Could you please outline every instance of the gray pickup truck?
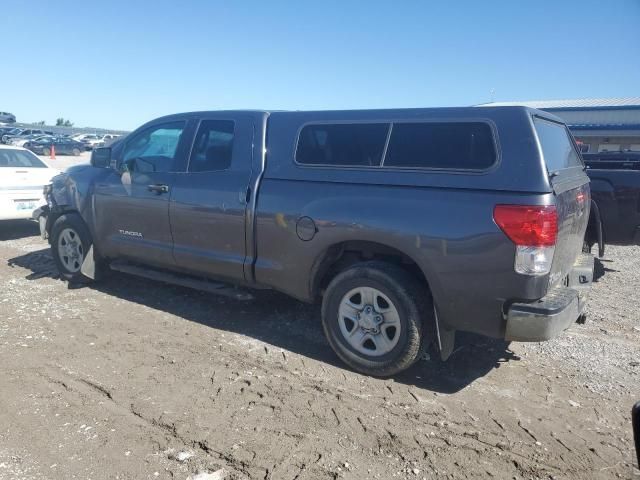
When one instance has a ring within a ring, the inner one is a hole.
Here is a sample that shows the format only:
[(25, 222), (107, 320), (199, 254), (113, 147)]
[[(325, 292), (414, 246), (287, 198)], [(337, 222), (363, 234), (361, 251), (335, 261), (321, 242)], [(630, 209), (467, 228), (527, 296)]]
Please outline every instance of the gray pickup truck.
[(559, 334), (582, 316), (592, 278), (593, 256), (581, 252), (591, 204), (588, 177), (570, 134), (559, 119), (541, 111), (520, 107), (294, 112), (238, 111), (200, 112), (171, 115), (147, 123), (110, 148), (95, 150), (91, 164), (72, 168), (44, 188), (48, 206), (36, 212), (62, 277), (73, 282), (95, 279), (105, 268), (225, 294), (245, 296), (246, 287), (275, 289), (306, 302), (322, 302), (322, 325), (332, 349), (352, 368), (371, 375), (389, 376), (412, 365), (431, 344), (446, 358), (452, 351), (455, 331), (468, 331), (514, 341), (542, 341)]

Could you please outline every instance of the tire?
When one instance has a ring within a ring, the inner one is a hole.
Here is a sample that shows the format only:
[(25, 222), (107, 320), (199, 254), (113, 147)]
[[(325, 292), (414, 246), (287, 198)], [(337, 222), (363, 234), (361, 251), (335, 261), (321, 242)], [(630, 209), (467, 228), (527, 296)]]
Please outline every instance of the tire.
[(48, 148), (43, 148), (42, 154), (44, 155), (42, 156), (49, 156), (50, 154), (50, 149)]
[[(74, 213), (68, 213), (60, 216), (55, 222), (51, 230), (51, 249), (53, 258), (60, 273), (61, 277), (71, 283), (89, 283), (91, 279), (83, 275), (80, 270), (83, 261), (92, 246), (92, 239), (89, 231), (86, 225), (80, 216)], [(68, 245), (68, 249), (64, 247)]]
[[(332, 348), (344, 362), (355, 370), (368, 375), (386, 377), (402, 371), (414, 364), (420, 357), (426, 344), (425, 333), (433, 331), (429, 327), (434, 324), (433, 304), (427, 288), (408, 272), (398, 266), (378, 261), (372, 261), (357, 264), (338, 274), (330, 283), (324, 295), (322, 306), (322, 323), (325, 334)], [(355, 321), (341, 313), (346, 312), (351, 316), (353, 305), (358, 305), (359, 319)], [(372, 303), (365, 301), (365, 296), (371, 301), (370, 289), (375, 290)], [(371, 307), (372, 313), (367, 313), (367, 306)], [(371, 321), (371, 314), (378, 318)], [(399, 329), (394, 329), (394, 325), (399, 325)]]
[(75, 156), (79, 156), (81, 153), (79, 149), (75, 148), (72, 150), (72, 154)]

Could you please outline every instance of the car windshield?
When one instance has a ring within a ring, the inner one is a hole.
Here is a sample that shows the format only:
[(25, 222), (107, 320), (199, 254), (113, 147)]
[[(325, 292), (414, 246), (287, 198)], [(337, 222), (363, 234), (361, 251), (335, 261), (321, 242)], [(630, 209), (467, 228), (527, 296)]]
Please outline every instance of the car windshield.
[(25, 150), (0, 149), (0, 168), (6, 167), (11, 168), (47, 168), (47, 166), (36, 156), (30, 152)]

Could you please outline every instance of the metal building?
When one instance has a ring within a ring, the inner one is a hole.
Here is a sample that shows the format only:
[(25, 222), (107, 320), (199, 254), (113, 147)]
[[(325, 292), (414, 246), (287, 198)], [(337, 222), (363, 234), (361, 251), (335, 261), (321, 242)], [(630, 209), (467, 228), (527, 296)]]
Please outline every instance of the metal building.
[(629, 97), (625, 98), (610, 98), (511, 102), (494, 102), (480, 105), (490, 106), (522, 105), (547, 111), (563, 119), (570, 127), (583, 152), (620, 151), (640, 151), (640, 97)]

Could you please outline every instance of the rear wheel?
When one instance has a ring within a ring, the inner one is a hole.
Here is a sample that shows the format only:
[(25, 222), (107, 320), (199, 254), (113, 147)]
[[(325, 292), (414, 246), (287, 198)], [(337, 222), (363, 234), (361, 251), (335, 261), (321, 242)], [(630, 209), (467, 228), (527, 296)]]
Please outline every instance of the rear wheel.
[(43, 155), (45, 156), (49, 156), (50, 154), (50, 149), (48, 148), (43, 148)]
[(433, 322), (433, 309), (428, 290), (410, 274), (398, 266), (381, 262), (365, 262), (351, 267), (337, 275), (330, 283), (325, 293), (322, 308), (323, 327), (329, 343), (340, 358), (357, 371), (374, 376), (389, 376), (406, 369), (418, 360), (423, 350), (424, 334), (429, 322)]
[(71, 213), (61, 215), (55, 222), (51, 231), (51, 241), (52, 255), (61, 275), (61, 277), (68, 281), (77, 283), (91, 281), (81, 273), (82, 264), (92, 245), (92, 241), (90, 233), (83, 220), (76, 214)]
[(81, 152), (80, 151), (78, 148), (74, 148), (72, 151), (72, 154), (75, 156), (79, 156)]

